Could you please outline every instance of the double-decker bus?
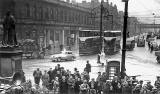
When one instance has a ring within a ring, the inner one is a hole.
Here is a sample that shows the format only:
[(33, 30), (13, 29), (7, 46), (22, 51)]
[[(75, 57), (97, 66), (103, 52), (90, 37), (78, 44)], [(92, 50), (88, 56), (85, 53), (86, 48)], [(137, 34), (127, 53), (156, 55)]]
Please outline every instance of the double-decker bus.
[(101, 44), (100, 41), (99, 34), (99, 30), (80, 30), (79, 33), (79, 55), (90, 55), (97, 54), (101, 51), (100, 50), (99, 48)]
[[(102, 39), (103, 37), (103, 41), (101, 41), (100, 36), (100, 31), (98, 30), (83, 30), (79, 31), (79, 54), (82, 55), (90, 55), (97, 54), (102, 52), (102, 51), (103, 48), (104, 53), (107, 55), (116, 54), (114, 53), (119, 52), (120, 48), (120, 47), (121, 31), (104, 31), (103, 34)], [(102, 48), (102, 50), (101, 48), (100, 50), (102, 44), (103, 44)]]
[(91, 36), (93, 37), (79, 37), (79, 54), (82, 55), (89, 55), (98, 54), (100, 51), (99, 47), (101, 46), (99, 46), (100, 44), (99, 40), (100, 42), (100, 38), (96, 36)]
[(111, 55), (116, 53), (120, 51), (121, 47), (120, 45), (121, 39), (121, 31), (104, 31), (104, 36), (105, 44), (104, 42), (105, 46), (104, 47), (104, 51), (106, 55)]

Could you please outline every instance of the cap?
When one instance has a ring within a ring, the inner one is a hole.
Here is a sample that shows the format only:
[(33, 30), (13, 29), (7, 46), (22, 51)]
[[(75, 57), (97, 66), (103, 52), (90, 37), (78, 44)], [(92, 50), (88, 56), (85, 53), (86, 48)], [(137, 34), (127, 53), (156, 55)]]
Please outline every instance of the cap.
[(106, 82), (110, 82), (110, 80), (106, 80)]
[(160, 76), (157, 76), (157, 78), (160, 78)]
[(149, 83), (151, 83), (151, 81), (146, 82)]
[(143, 82), (143, 80), (138, 81), (141, 82)]

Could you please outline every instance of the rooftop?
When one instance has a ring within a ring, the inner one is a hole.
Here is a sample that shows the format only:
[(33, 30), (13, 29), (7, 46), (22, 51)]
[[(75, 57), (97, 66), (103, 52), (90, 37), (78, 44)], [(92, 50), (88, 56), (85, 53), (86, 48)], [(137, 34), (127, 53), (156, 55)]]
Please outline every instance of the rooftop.
[(71, 3), (59, 0), (42, 0), (45, 1), (52, 3), (58, 4), (62, 6), (66, 6), (71, 8), (75, 8), (79, 10), (88, 11), (89, 11), (89, 9), (78, 5), (79, 4), (73, 3)]

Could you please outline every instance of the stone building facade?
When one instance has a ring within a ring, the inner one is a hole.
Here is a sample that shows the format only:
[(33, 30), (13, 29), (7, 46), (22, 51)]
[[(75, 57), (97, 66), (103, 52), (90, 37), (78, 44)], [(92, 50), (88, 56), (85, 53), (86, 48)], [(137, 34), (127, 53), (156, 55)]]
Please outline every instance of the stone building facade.
[[(79, 32), (78, 34), (79, 29), (93, 29), (93, 23), (92, 19), (89, 18), (90, 14), (89, 9), (78, 6), (71, 3), (66, 2), (58, 0), (0, 0), (0, 22), (2, 20), (6, 12), (9, 10), (13, 13), (16, 19), (16, 30), (18, 38), (18, 41), (21, 41), (25, 39), (31, 39), (36, 40), (36, 41), (42, 49), (43, 48), (47, 47), (50, 45), (52, 49), (50, 54), (59, 53), (62, 46), (66, 48), (70, 48), (74, 50), (78, 49), (78, 38)], [(3, 25), (0, 25), (1, 29)]]
[[(93, 16), (91, 12), (93, 11), (92, 7), (99, 6), (100, 2), (92, 0), (90, 3), (83, 2), (82, 4), (78, 4), (75, 2), (70, 4), (70, 0), (66, 2), (62, 0), (0, 0), (0, 35), (2, 35), (2, 20), (4, 17), (5, 13), (9, 10), (13, 13), (16, 19), (16, 29), (18, 40), (20, 42), (25, 39), (32, 39), (36, 41), (41, 48), (45, 48), (46, 47), (51, 46), (51, 53), (49, 54), (59, 53), (62, 47), (63, 45), (63, 47), (68, 49), (69, 48), (76, 51), (78, 49), (78, 44), (79, 30), (82, 29), (99, 29), (99, 17), (98, 15), (100, 8), (97, 8), (95, 11), (97, 12), (96, 16), (92, 17)], [(112, 29), (117, 30), (121, 29), (122, 24), (120, 20), (121, 20), (121, 16), (120, 16), (118, 11), (116, 5), (109, 4), (108, 2), (104, 2), (104, 6), (109, 12), (114, 17), (109, 17), (104, 19), (104, 30), (110, 30)], [(90, 6), (91, 7), (86, 7), (86, 6)], [(89, 5), (84, 5), (87, 4)]]
[[(103, 14), (103, 30), (121, 30), (122, 28), (122, 24), (123, 24), (121, 20), (123, 19), (123, 16), (120, 14), (122, 14), (121, 12), (123, 11), (118, 11), (117, 6), (107, 0), (102, 0), (104, 9)], [(91, 2), (87, 2), (86, 0), (83, 0), (82, 3), (77, 4), (80, 6), (84, 6), (82, 7), (88, 8), (92, 11), (93, 15), (92, 14), (92, 19), (95, 19), (95, 26), (99, 26), (100, 20), (99, 21), (100, 17), (100, 6), (101, 2), (98, 1), (100, 0), (91, 0)]]
[(139, 25), (140, 24), (137, 18), (135, 17), (129, 17), (128, 20), (127, 33), (128, 31), (129, 37), (132, 37), (140, 34), (141, 33)]

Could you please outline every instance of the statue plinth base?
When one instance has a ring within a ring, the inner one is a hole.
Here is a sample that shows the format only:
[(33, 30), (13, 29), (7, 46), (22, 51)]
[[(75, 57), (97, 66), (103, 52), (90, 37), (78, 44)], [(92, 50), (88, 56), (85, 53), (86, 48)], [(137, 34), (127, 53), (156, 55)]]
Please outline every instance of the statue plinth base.
[(16, 72), (21, 72), (22, 70), (22, 49), (21, 51), (20, 47), (0, 47), (0, 77), (9, 77), (14, 76), (12, 75)]

